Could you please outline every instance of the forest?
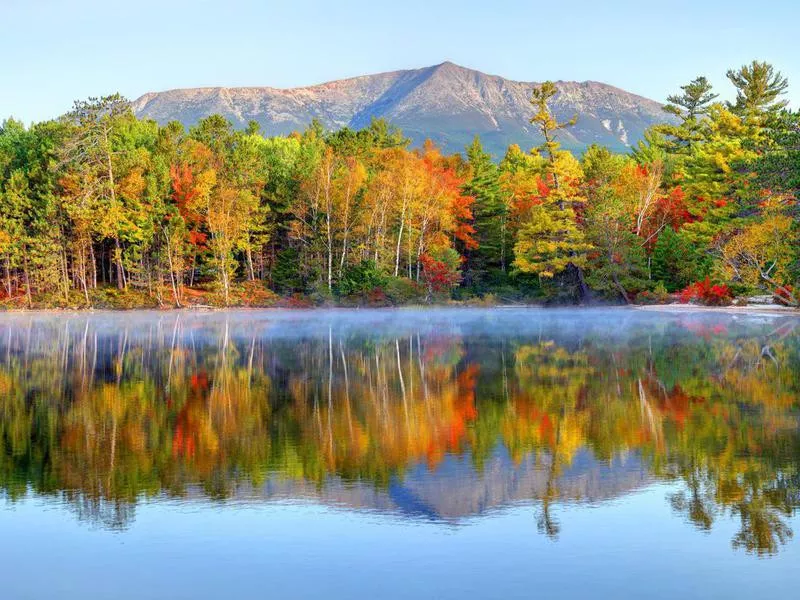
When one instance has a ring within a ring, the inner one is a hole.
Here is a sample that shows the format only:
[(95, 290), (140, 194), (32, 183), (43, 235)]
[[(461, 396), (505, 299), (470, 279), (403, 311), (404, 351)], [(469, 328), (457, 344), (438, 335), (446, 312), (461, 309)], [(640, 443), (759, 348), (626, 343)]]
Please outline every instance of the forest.
[(392, 125), (378, 119), (362, 130), (325, 131), (317, 122), (286, 137), (264, 137), (255, 123), (238, 132), (221, 116), (207, 116), (187, 131), (181, 124), (138, 119), (120, 95), (78, 101), (64, 117), (28, 126), (10, 118), (0, 125), (0, 304), (4, 308), (103, 308), (225, 306), (389, 305), (432, 302), (523, 303), (660, 303), (677, 300), (707, 304), (745, 303), (748, 296), (770, 296), (778, 303), (798, 307), (800, 276), (800, 112), (788, 110), (786, 78), (769, 64), (756, 61), (726, 73), (736, 99), (723, 103), (706, 78), (697, 77), (667, 99), (664, 123), (652, 128), (626, 155), (594, 145), (578, 156), (560, 148), (558, 134), (581, 118), (559, 121), (551, 109), (558, 89), (548, 81), (531, 90), (531, 124), (540, 131), (544, 144), (529, 151), (512, 144), (501, 158), (488, 155), (477, 136), (462, 154), (444, 155), (430, 142), (417, 149)]

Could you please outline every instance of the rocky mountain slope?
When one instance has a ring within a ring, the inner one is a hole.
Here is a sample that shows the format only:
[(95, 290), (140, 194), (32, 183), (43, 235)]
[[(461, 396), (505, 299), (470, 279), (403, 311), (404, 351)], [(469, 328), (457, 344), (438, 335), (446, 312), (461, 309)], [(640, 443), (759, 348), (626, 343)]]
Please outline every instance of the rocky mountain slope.
[[(266, 135), (279, 135), (302, 129), (316, 117), (326, 128), (334, 129), (346, 126), (357, 128), (368, 125), (372, 118), (383, 118), (400, 128), (417, 144), (430, 137), (448, 151), (460, 151), (478, 133), (489, 151), (499, 156), (511, 142), (527, 149), (542, 142), (541, 138), (528, 122), (532, 111), (529, 100), (534, 83), (513, 81), (446, 62), (430, 67), (355, 77), (304, 88), (282, 89), (265, 87), (180, 89), (146, 94), (133, 102), (134, 111), (141, 117), (150, 117), (161, 123), (176, 119), (189, 127), (209, 114), (220, 113), (241, 129), (251, 120), (257, 121)], [(599, 143), (623, 151), (640, 139), (646, 127), (667, 118), (659, 103), (600, 82), (559, 82), (553, 107), (557, 118), (564, 120), (578, 114), (578, 123), (560, 136), (563, 146), (578, 151), (593, 143)]]

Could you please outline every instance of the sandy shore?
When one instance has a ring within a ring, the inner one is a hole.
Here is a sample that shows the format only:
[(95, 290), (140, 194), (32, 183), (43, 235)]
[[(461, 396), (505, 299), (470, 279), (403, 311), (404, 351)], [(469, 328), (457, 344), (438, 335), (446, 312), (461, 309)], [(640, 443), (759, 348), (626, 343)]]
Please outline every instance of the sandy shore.
[(681, 313), (704, 312), (722, 312), (730, 314), (745, 314), (749, 315), (766, 314), (772, 315), (777, 314), (789, 316), (800, 316), (800, 309), (792, 308), (776, 304), (737, 306), (724, 306), (718, 307), (676, 303), (665, 305), (638, 305), (631, 307), (637, 310), (659, 312)]

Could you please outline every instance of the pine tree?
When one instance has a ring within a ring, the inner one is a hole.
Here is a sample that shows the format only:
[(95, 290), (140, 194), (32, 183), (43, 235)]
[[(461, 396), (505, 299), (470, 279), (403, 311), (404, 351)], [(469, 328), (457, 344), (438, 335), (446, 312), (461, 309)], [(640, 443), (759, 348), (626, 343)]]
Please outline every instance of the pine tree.
[(555, 139), (559, 131), (575, 125), (577, 121), (577, 115), (565, 122), (558, 122), (549, 108), (549, 103), (558, 92), (554, 82), (546, 81), (539, 86), (535, 87), (532, 93), (531, 103), (534, 107), (536, 112), (529, 122), (537, 126), (545, 142), (538, 148), (539, 152), (544, 154), (549, 161), (552, 169), (555, 187), (558, 188), (560, 184), (554, 169), (556, 160), (556, 156), (561, 144)]
[(680, 86), (684, 93), (671, 95), (667, 99), (668, 103), (664, 108), (665, 111), (679, 117), (685, 122), (692, 120), (696, 120), (707, 113), (708, 107), (719, 95), (712, 92), (712, 84), (703, 76), (699, 76), (686, 85)]
[(538, 126), (545, 142), (538, 149), (547, 159), (545, 178), (541, 182), (539, 197), (534, 202), (520, 227), (515, 249), (515, 265), (522, 273), (536, 273), (541, 277), (550, 278), (570, 268), (578, 285), (580, 298), (588, 295), (588, 287), (585, 283), (582, 270), (586, 263), (586, 253), (591, 247), (577, 221), (577, 209), (586, 202), (580, 191), (582, 175), (581, 167), (571, 154), (559, 150), (560, 145), (556, 139), (557, 132), (575, 124), (577, 117), (565, 122), (558, 122), (549, 108), (549, 103), (557, 92), (556, 86), (548, 81), (534, 89), (531, 101), (536, 111), (530, 122)]
[(737, 95), (735, 103), (729, 103), (729, 108), (738, 115), (746, 117), (768, 114), (774, 115), (787, 106), (789, 101), (780, 99), (785, 93), (788, 87), (788, 80), (770, 64), (753, 60), (749, 65), (744, 65), (737, 70), (727, 70), (727, 76), (737, 90)]
[(500, 183), (500, 170), (492, 161), (490, 155), (484, 150), (477, 135), (466, 151), (470, 177), (462, 189), (464, 195), (474, 198), (472, 209), (478, 244), (478, 248), (466, 252), (466, 263), (464, 267), (465, 284), (482, 288), (493, 272), (505, 273), (508, 260), (508, 213)]
[(666, 124), (657, 125), (654, 129), (657, 133), (667, 137), (661, 142), (666, 142), (669, 149), (674, 152), (688, 151), (691, 145), (702, 140), (704, 135), (704, 120), (708, 113), (712, 103), (719, 95), (712, 92), (712, 85), (705, 77), (701, 76), (681, 87), (682, 93), (668, 96), (668, 104), (663, 107), (665, 111), (681, 119), (680, 125)]
[(651, 276), (654, 281), (662, 281), (669, 292), (674, 292), (680, 290), (693, 281), (701, 278), (696, 272), (697, 262), (695, 258), (695, 254), (686, 239), (670, 227), (666, 227), (659, 235), (651, 256)]
[[(531, 205), (522, 219), (515, 248), (515, 265), (522, 273), (534, 273), (549, 279), (569, 268), (577, 270), (578, 283), (581, 287), (581, 295), (585, 294), (581, 270), (586, 266), (586, 252), (591, 248), (577, 219), (577, 211), (586, 201), (580, 190), (582, 171), (576, 159), (569, 152), (560, 154), (547, 172), (545, 181), (540, 179), (539, 195), (531, 201)], [(555, 188), (555, 181), (560, 181), (559, 186)]]

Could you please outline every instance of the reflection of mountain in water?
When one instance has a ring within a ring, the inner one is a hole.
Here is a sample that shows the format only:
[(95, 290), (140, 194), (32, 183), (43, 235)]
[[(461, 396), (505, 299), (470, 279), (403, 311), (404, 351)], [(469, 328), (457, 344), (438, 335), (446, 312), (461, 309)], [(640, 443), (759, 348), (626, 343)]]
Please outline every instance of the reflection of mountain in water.
[[(377, 488), (369, 482), (346, 482), (336, 476), (328, 477), (321, 486), (305, 481), (293, 481), (278, 476), (255, 488), (247, 484), (238, 487), (229, 498), (233, 501), (259, 502), (265, 500), (308, 500), (342, 508), (394, 513), (404, 516), (455, 523), (515, 504), (537, 502), (546, 495), (550, 473), (550, 460), (545, 456), (538, 462), (532, 455), (515, 465), (504, 449), (498, 448), (478, 471), (468, 456), (448, 456), (433, 470), (423, 465), (414, 466), (402, 477), (393, 477), (387, 488)], [(616, 459), (610, 463), (599, 461), (587, 450), (582, 450), (575, 457), (572, 463), (556, 480), (559, 502), (595, 503), (619, 497), (653, 481), (644, 463), (633, 455)]]

